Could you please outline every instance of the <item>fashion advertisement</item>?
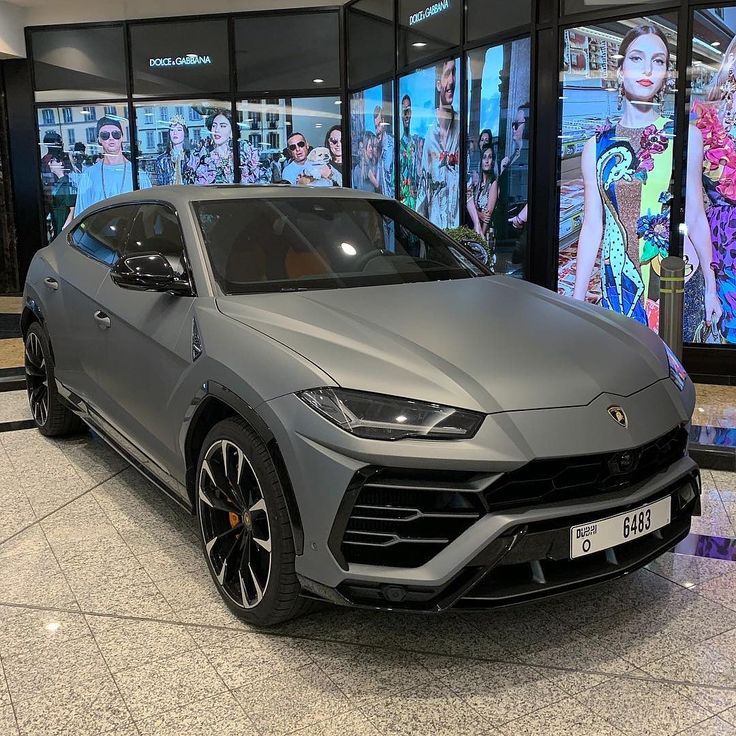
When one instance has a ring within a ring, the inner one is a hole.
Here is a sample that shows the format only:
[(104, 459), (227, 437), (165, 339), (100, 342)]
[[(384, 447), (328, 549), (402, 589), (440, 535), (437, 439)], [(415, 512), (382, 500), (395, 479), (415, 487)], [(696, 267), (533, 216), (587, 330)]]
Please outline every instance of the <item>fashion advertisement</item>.
[(315, 97), (311, 98), (289, 98), (250, 100), (238, 103), (238, 115), (241, 176), (241, 183), (274, 183), (285, 182), (300, 186), (323, 187), (342, 186), (343, 157), (342, 120), (339, 97)]
[(693, 18), (693, 62), (689, 70), (690, 106), (690, 121), (687, 152), (687, 165), (684, 257), (687, 261), (683, 327), (683, 340), (692, 344), (736, 345), (736, 176), (736, 8), (715, 8), (695, 11)]
[[(42, 107), (37, 110), (41, 153), (40, 170), (43, 192), (46, 232), (48, 241), (54, 238), (71, 219), (95, 203), (116, 195), (133, 190), (133, 182), (127, 105), (123, 104)], [(146, 175), (140, 179), (140, 187), (151, 186), (151, 180)]]
[(441, 228), (454, 228), (460, 224), (460, 167), (459, 59), (450, 59), (416, 71), (402, 78), (399, 85), (400, 122), (399, 157), (399, 200)]
[(352, 187), (360, 190), (379, 193), (395, 199), (395, 173), (394, 168), (395, 142), (393, 132), (393, 82), (389, 81), (352, 95), (350, 103), (350, 116), (352, 155)]
[(468, 130), (465, 160), (466, 200), (462, 223), (475, 232), (477, 239), (484, 247), (497, 272), (523, 278), (528, 226), (528, 188), (530, 121), (530, 64), (531, 40), (526, 38), (505, 44), (471, 51), (468, 56)]
[(671, 194), (673, 169), (674, 91), (676, 76), (676, 16), (654, 15), (564, 31), (564, 50), (561, 77), (562, 120), (560, 160), (560, 209), (558, 290), (561, 294), (588, 301), (627, 316), (657, 331), (659, 326), (660, 263), (669, 252)]

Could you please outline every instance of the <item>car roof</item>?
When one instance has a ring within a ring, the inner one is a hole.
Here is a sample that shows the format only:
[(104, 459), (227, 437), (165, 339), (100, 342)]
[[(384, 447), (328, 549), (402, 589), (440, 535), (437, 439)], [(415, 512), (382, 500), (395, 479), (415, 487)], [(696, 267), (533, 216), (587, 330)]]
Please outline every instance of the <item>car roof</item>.
[(388, 198), (379, 194), (341, 187), (315, 187), (286, 185), (229, 184), (225, 185), (180, 185), (158, 186), (126, 193), (109, 198), (89, 208), (85, 215), (109, 206), (133, 203), (159, 201), (170, 203), (178, 209), (192, 202), (239, 199), (288, 198), (310, 198), (317, 197), (331, 199), (336, 198), (369, 199), (384, 200)]

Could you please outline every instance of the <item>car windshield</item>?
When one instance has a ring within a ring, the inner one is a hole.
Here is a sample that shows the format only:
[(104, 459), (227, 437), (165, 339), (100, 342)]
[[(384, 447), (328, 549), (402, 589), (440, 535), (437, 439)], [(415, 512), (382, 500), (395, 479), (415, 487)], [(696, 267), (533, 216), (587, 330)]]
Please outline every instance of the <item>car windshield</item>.
[(215, 276), (221, 289), (228, 294), (339, 288), (464, 278), (491, 274), (448, 237), (394, 201), (339, 197), (279, 196), (271, 198), (244, 198), (194, 203), (195, 210)]

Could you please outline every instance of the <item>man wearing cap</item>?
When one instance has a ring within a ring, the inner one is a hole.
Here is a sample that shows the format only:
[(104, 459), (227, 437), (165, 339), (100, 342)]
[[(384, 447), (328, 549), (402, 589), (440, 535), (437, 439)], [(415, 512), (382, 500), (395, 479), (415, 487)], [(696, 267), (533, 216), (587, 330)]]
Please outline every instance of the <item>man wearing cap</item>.
[[(102, 159), (84, 171), (79, 180), (77, 201), (75, 207), (75, 215), (79, 215), (92, 205), (113, 196), (133, 190), (132, 164), (123, 153), (123, 130), (119, 120), (104, 116), (97, 121), (97, 139), (103, 153)], [(151, 182), (146, 172), (139, 172), (139, 188), (151, 188)]]

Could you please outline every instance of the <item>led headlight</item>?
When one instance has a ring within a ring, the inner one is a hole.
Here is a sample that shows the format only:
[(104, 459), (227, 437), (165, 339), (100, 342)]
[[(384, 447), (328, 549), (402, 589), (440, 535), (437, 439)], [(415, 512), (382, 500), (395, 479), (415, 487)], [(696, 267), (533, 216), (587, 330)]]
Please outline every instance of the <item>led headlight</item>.
[(688, 376), (686, 371), (677, 357), (668, 346), (664, 344), (668, 360), (670, 377), (681, 391), (684, 389)]
[(317, 388), (296, 393), (298, 397), (314, 410), (346, 431), (363, 438), (385, 440), (396, 440), (408, 437), (430, 439), (464, 439), (472, 437), (481, 425), (484, 415), (479, 413), (441, 405), (382, 395), (338, 388)]

